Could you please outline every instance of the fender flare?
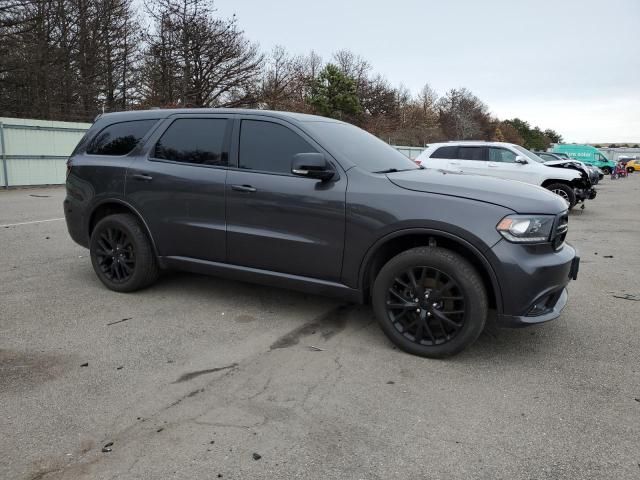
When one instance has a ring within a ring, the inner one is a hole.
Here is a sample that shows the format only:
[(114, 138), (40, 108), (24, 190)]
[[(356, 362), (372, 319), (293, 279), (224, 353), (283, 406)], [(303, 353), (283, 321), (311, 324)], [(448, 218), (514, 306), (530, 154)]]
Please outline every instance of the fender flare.
[(502, 290), (493, 266), (484, 254), (476, 247), (468, 241), (455, 234), (442, 230), (421, 227), (419, 228), (410, 228), (398, 230), (387, 234), (379, 239), (372, 245), (368, 249), (361, 263), (358, 275), (358, 289), (364, 294), (365, 277), (372, 259), (382, 246), (394, 239), (402, 236), (418, 234), (423, 235), (433, 235), (447, 238), (459, 244), (471, 252), (477, 260), (481, 263), (487, 274), (494, 290), (497, 312), (501, 313), (503, 309), (502, 298)]
[(104, 198), (92, 205), (90, 212), (85, 221), (85, 230), (87, 233), (88, 238), (90, 238), (91, 228), (91, 221), (97, 209), (106, 204), (110, 204), (117, 203), (130, 210), (138, 219), (141, 223), (151, 243), (154, 252), (157, 258), (160, 259), (160, 255), (155, 242), (148, 225), (138, 210), (125, 200), (119, 198), (115, 198)]

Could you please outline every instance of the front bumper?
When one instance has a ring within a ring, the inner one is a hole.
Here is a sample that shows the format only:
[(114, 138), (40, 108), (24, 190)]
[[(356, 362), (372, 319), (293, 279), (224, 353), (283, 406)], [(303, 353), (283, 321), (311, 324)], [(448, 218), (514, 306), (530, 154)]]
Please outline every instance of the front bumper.
[(566, 243), (557, 252), (549, 245), (516, 245), (503, 240), (493, 247), (493, 251), (500, 260), (500, 270), (498, 274), (502, 292), (502, 309), (497, 316), (497, 323), (504, 327), (521, 327), (546, 322), (557, 318), (566, 304), (568, 296), (566, 288), (569, 282), (577, 278), (580, 260), (572, 246)]

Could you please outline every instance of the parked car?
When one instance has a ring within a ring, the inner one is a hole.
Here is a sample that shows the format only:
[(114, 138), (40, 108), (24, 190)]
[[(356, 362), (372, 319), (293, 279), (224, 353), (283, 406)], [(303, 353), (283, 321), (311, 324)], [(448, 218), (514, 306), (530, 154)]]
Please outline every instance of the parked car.
[(565, 170), (544, 165), (544, 161), (528, 150), (518, 145), (501, 142), (467, 141), (454, 141), (445, 143), (436, 143), (428, 146), (417, 159), (421, 165), (431, 168), (441, 169), (465, 173), (478, 174), (519, 181), (544, 187), (562, 197), (570, 208), (574, 207), (578, 201), (583, 201), (593, 196), (594, 192), (589, 180), (575, 170)]
[(596, 148), (590, 145), (570, 144), (554, 144), (552, 148), (551, 152), (555, 154), (564, 154), (568, 156), (572, 159), (578, 160), (588, 164), (593, 165), (601, 169), (606, 175), (610, 174), (615, 167), (615, 162), (609, 160)]
[(629, 173), (631, 173), (635, 171), (640, 171), (640, 160), (636, 159), (632, 160), (631, 160), (626, 163), (626, 168)]
[(588, 176), (590, 181), (593, 186), (597, 185), (604, 176), (603, 172), (598, 168), (573, 159), (566, 158), (562, 158), (559, 156), (549, 152), (533, 151), (533, 153), (542, 159), (547, 166), (562, 168), (569, 168), (583, 172)]
[(438, 357), (454, 354), (471, 344), (483, 330), (489, 309), (495, 309), (498, 322), (506, 326), (526, 326), (557, 318), (567, 301), (566, 285), (577, 276), (579, 258), (565, 239), (568, 228), (567, 205), (561, 198), (535, 186), (487, 177), (450, 174), (420, 167), (387, 144), (353, 125), (325, 118), (295, 113), (225, 109), (187, 109), (110, 113), (98, 118), (69, 158), (64, 213), (71, 238), (88, 249), (95, 274), (108, 289), (129, 293), (154, 283), (160, 270), (173, 268), (316, 293), (339, 296), (354, 302), (370, 302), (383, 331), (399, 348), (419, 356)]

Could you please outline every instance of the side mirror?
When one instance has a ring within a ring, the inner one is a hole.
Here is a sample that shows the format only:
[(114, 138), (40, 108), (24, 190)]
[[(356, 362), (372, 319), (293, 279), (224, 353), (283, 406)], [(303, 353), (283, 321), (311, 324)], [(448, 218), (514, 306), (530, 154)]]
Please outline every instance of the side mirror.
[(334, 177), (335, 172), (330, 164), (326, 159), (324, 154), (320, 153), (300, 153), (293, 156), (291, 171), (294, 175), (302, 176), (326, 181)]
[(528, 164), (528, 160), (525, 157), (517, 155), (515, 159), (515, 163), (516, 163), (524, 165), (524, 164)]

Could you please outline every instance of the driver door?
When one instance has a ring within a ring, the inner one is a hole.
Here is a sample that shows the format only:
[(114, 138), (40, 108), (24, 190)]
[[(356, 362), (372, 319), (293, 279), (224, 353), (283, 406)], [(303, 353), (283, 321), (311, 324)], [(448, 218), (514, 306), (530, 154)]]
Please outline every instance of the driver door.
[(248, 267), (333, 281), (340, 281), (345, 231), (345, 200), (347, 181), (345, 174), (332, 162), (336, 175), (331, 180), (325, 181), (293, 175), (291, 169), (293, 156), (299, 153), (325, 152), (303, 132), (284, 121), (254, 116), (243, 116), (235, 124), (233, 138), (236, 168), (229, 170), (226, 183), (226, 206), (228, 263)]

